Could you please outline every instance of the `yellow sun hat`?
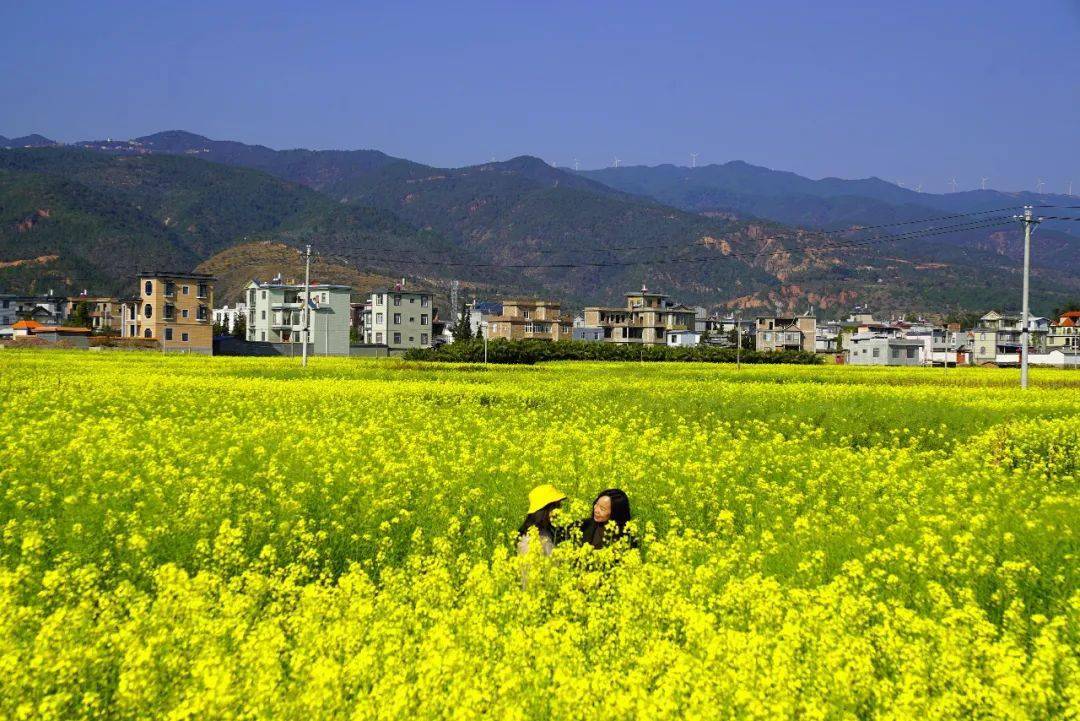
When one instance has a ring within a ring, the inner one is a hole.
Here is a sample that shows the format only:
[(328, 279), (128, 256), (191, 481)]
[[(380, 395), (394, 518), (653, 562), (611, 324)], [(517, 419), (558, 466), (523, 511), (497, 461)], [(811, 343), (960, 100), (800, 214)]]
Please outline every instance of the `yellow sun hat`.
[(528, 494), (529, 506), (528, 514), (535, 513), (550, 504), (559, 501), (563, 500), (567, 497), (552, 485), (548, 484), (544, 484), (536, 487)]

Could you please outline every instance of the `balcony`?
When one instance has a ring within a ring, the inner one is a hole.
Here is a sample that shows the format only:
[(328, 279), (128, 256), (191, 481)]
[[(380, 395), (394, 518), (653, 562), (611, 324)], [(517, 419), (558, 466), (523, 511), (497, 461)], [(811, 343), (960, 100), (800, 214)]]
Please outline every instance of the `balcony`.
[(270, 305), (271, 310), (276, 311), (282, 311), (301, 310), (303, 307), (303, 302), (300, 300), (295, 301), (275, 302)]

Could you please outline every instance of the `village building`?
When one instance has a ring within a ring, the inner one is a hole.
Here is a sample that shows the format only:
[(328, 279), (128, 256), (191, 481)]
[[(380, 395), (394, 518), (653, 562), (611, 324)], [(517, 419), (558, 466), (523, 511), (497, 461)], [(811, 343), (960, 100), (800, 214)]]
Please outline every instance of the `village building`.
[(139, 295), (123, 302), (122, 337), (156, 339), (164, 352), (213, 354), (212, 324), (213, 284), (216, 279), (208, 274), (162, 271), (144, 271), (139, 274)]
[(626, 293), (626, 307), (588, 307), (584, 309), (584, 327), (602, 328), (605, 342), (630, 344), (663, 345), (667, 343), (666, 333), (673, 330), (693, 330), (695, 326), (695, 312), (693, 308), (671, 301), (667, 295), (648, 291), (644, 285), (641, 291)]
[(502, 302), (502, 313), (487, 318), (487, 338), (492, 339), (502, 338), (510, 340), (537, 339), (555, 341), (572, 339), (572, 317), (561, 315), (561, 306), (559, 302), (533, 299), (509, 299)]

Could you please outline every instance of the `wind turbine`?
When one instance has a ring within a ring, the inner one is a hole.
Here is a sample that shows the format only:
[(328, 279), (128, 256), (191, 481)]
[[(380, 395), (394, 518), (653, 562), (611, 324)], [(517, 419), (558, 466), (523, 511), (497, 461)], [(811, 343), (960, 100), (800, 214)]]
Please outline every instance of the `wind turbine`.
[(989, 179), (989, 177), (982, 177), (981, 180), (981, 188), (982, 190), (986, 190), (986, 184)]
[(574, 170), (577, 171), (579, 170), (579, 160), (575, 157), (573, 161), (574, 163)]
[(915, 190), (917, 192), (921, 193), (922, 188), (922, 184), (920, 183), (916, 185)]
[(1042, 193), (1042, 189), (1045, 183), (1044, 182), (1040, 177), (1039, 179), (1037, 179), (1036, 187), (1037, 191), (1036, 192), (1040, 194)]
[(698, 153), (691, 153), (692, 164), (691, 165), (692, 168), (696, 168), (696, 158), (698, 157)]
[(951, 188), (953, 193), (957, 192), (957, 181), (954, 176), (950, 181)]
[(1067, 193), (1065, 193), (1069, 196), (1072, 196), (1072, 182), (1070, 179), (1067, 184)]
[(614, 160), (614, 168), (618, 168), (621, 161), (620, 160), (616, 155), (613, 160)]

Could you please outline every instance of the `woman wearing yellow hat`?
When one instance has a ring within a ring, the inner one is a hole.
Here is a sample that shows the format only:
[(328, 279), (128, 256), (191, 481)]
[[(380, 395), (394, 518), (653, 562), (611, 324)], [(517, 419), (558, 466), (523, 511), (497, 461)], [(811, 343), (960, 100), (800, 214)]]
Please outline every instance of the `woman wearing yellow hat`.
[(566, 496), (552, 485), (544, 484), (533, 489), (529, 494), (529, 509), (524, 521), (519, 529), (518, 550), (521, 555), (528, 553), (530, 536), (529, 532), (531, 528), (536, 528), (544, 555), (548, 555), (552, 553), (556, 540), (556, 532), (551, 522), (551, 514), (553, 510), (559, 507)]

